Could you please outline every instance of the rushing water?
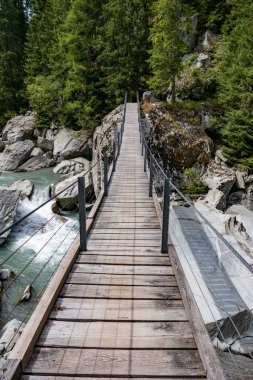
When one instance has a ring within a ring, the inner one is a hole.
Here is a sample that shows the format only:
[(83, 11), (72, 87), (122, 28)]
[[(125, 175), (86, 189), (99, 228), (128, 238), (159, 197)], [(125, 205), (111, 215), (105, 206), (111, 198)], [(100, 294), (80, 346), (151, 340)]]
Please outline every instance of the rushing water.
[[(76, 214), (72, 213), (62, 216), (53, 214), (51, 207), (51, 201), (35, 213), (12, 229), (11, 233), (6, 241), (0, 248), (0, 259), (2, 264), (1, 268), (9, 268), (15, 273), (15, 281), (10, 285), (5, 283), (5, 288), (3, 292), (1, 315), (2, 325), (11, 319), (16, 318), (22, 321), (26, 321), (34, 308), (46, 285), (54, 273), (66, 251), (76, 236), (78, 228)], [(60, 181), (60, 176), (53, 173), (53, 169), (43, 169), (29, 173), (22, 173), (6, 172), (0, 176), (0, 185), (8, 185), (20, 179), (28, 179), (34, 184), (34, 191), (30, 200), (27, 199), (20, 201), (15, 221), (18, 220), (45, 201), (49, 199), (48, 188), (50, 184)], [(20, 303), (19, 301), (27, 284), (32, 284), (32, 296), (30, 301)]]

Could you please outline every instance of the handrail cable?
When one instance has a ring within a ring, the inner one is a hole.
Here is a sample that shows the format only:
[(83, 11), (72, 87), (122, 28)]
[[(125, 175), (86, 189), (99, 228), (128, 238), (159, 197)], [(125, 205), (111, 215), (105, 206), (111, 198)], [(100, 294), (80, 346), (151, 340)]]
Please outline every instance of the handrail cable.
[[(10, 226), (6, 228), (0, 232), (0, 236), (1, 236), (8, 231), (26, 219), (41, 208), (50, 202), (54, 199), (58, 197), (59, 195), (63, 193), (70, 188), (78, 183), (78, 180), (76, 180), (76, 181), (65, 188), (53, 196), (48, 199), (48, 200), (44, 202), (33, 210), (17, 221), (15, 222)], [(101, 160), (100, 158), (87, 172), (86, 172), (82, 175), (84, 176), (88, 174)]]

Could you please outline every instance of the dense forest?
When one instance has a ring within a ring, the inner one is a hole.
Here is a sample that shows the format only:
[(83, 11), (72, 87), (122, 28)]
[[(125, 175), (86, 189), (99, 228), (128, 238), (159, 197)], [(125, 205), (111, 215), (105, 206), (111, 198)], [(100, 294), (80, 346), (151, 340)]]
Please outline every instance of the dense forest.
[[(253, 0), (66, 0), (0, 0), (0, 125), (4, 125), (9, 118), (30, 109), (37, 113), (37, 127), (46, 127), (52, 122), (76, 129), (94, 129), (105, 114), (122, 100), (122, 95), (126, 91), (133, 97), (137, 91), (154, 90), (158, 98), (178, 107), (196, 109), (204, 106), (209, 110), (212, 135), (224, 143), (223, 153), (232, 163), (241, 167), (253, 169), (253, 21)], [(208, 29), (213, 37), (213, 43), (207, 47), (211, 62), (197, 70), (192, 64), (196, 58), (198, 41)], [(196, 94), (195, 88), (201, 88), (200, 93)]]

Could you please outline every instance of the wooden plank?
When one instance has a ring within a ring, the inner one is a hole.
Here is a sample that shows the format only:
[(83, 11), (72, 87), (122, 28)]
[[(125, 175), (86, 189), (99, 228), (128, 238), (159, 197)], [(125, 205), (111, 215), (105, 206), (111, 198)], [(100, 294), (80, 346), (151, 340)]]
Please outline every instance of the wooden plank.
[(204, 374), (197, 350), (164, 350), (114, 350), (92, 349), (68, 349), (62, 350), (59, 348), (36, 348), (24, 373), (47, 374), (56, 374), (60, 373), (63, 375), (91, 375), (95, 374), (100, 376), (107, 375), (127, 376), (131, 374), (131, 376), (158, 376), (167, 377), (168, 373), (172, 376), (200, 376)]
[(140, 240), (130, 239), (118, 240), (114, 241), (114, 240), (110, 241), (104, 240), (100, 239), (102, 240), (90, 240), (88, 244), (91, 250), (92, 249), (96, 249), (96, 247), (104, 247), (105, 249), (109, 247), (117, 247), (118, 249), (121, 247), (140, 247), (151, 248), (155, 247), (160, 248), (161, 244), (160, 240), (155, 241), (153, 240)]
[[(19, 379), (22, 380), (75, 380), (78, 378), (76, 377), (55, 376), (48, 376), (28, 375), (24, 375)], [(111, 377), (110, 376), (105, 378), (103, 377), (99, 377), (100, 380), (122, 380), (122, 376), (121, 378), (115, 376)], [(161, 378), (148, 377), (143, 377), (139, 378), (135, 377), (135, 380), (160, 380)], [(97, 377), (89, 377), (85, 376), (85, 380), (96, 380), (99, 378)], [(168, 377), (163, 377), (164, 380), (175, 380), (175, 377), (170, 377), (166, 376)], [(201, 380), (206, 379), (206, 377), (194, 377), (194, 380)], [(176, 377), (177, 380), (185, 380), (187, 379), (184, 377)], [(190, 377), (186, 378), (190, 379)]]
[(123, 265), (135, 265), (162, 266), (166, 266), (170, 265), (170, 260), (168, 256), (162, 257), (142, 257), (127, 255), (111, 256), (109, 251), (107, 255), (103, 255), (95, 254), (91, 255), (85, 252), (82, 254), (80, 254), (75, 263), (84, 263), (89, 264), (93, 263), (100, 264)]
[(170, 349), (181, 348), (190, 349), (197, 348), (188, 322), (146, 322), (142, 323), (116, 322), (96, 322), (48, 321), (37, 343), (38, 346), (58, 347), (95, 348), (136, 349)]
[(146, 266), (118, 265), (116, 266), (108, 264), (83, 264), (79, 263), (79, 264), (75, 263), (73, 266), (73, 271), (77, 272), (88, 273), (92, 274), (93, 273), (114, 274), (118, 274), (151, 275), (169, 275), (173, 274), (172, 267), (170, 266), (166, 267), (160, 266)]
[(127, 286), (131, 285), (144, 286), (160, 286), (158, 287), (165, 286), (178, 286), (174, 276), (151, 276), (139, 275), (135, 276), (135, 275), (99, 274), (81, 273), (77, 272), (71, 272), (67, 280), (66, 279), (66, 284), (70, 283), (77, 284), (85, 284), (116, 285)]
[(49, 319), (85, 321), (95, 321), (99, 320), (110, 321), (161, 321), (165, 322), (170, 321), (188, 321), (182, 301), (178, 300), (118, 300), (96, 299), (82, 299), (58, 298)]
[(161, 234), (160, 232), (156, 233), (148, 233), (144, 234), (141, 232), (129, 233), (118, 232), (114, 233), (100, 233), (102, 234), (96, 233), (92, 233), (89, 240), (92, 241), (101, 240), (105, 241), (106, 240), (134, 240), (132, 241), (140, 240), (142, 241), (147, 239), (148, 240), (157, 241), (160, 245), (161, 239)]
[(79, 298), (116, 299), (152, 299), (181, 300), (181, 296), (179, 290), (177, 286), (173, 287), (143, 287), (134, 285), (134, 286), (109, 285), (103, 285), (69, 284), (65, 285), (61, 292), (61, 297), (75, 298)]

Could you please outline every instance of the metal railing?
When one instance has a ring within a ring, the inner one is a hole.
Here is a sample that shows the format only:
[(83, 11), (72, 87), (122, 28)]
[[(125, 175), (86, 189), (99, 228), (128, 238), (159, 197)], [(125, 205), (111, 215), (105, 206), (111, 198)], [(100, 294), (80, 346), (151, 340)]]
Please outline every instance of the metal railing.
[[(170, 229), (175, 236), (175, 228), (181, 229), (181, 237), (184, 232), (175, 217), (170, 222), (170, 209), (171, 198), (174, 193), (190, 208), (194, 211), (199, 218), (203, 221), (204, 225), (212, 231), (216, 237), (218, 241), (222, 242), (227, 249), (234, 255), (234, 259), (238, 259), (251, 274), (252, 277), (253, 270), (253, 266), (246, 261), (242, 256), (220, 233), (195, 206), (191, 200), (174, 184), (170, 176), (167, 175), (155, 155), (151, 150), (145, 135), (145, 131), (142, 125), (140, 109), (139, 95), (138, 97), (139, 129), (140, 133), (141, 153), (144, 157), (144, 172), (147, 172), (149, 179), (149, 196), (157, 198), (159, 204), (162, 232), (161, 253), (168, 253), (169, 234)], [(227, 310), (223, 300), (217, 293), (215, 287), (205, 284), (213, 298), (213, 302), (207, 299), (205, 292), (202, 287), (202, 281), (200, 275), (193, 266), (185, 253), (183, 255), (198, 285), (203, 298), (208, 306), (210, 314), (215, 322), (220, 338), (226, 346), (226, 350), (230, 354), (231, 360), (238, 375), (238, 379), (243, 377), (240, 369), (237, 364), (230, 346), (231, 340), (227, 339), (224, 333), (222, 326), (217, 321), (213, 308), (215, 306), (229, 322), (238, 338), (245, 344), (245, 340), (242, 335), (240, 327), (236, 318), (234, 319), (233, 314)], [(177, 238), (177, 244), (184, 253), (184, 247)], [(223, 266), (217, 261), (217, 268), (224, 272)], [(233, 304), (239, 312), (241, 306), (234, 301)], [(247, 355), (253, 360), (252, 352)], [(244, 305), (246, 311), (250, 314), (248, 307)]]

